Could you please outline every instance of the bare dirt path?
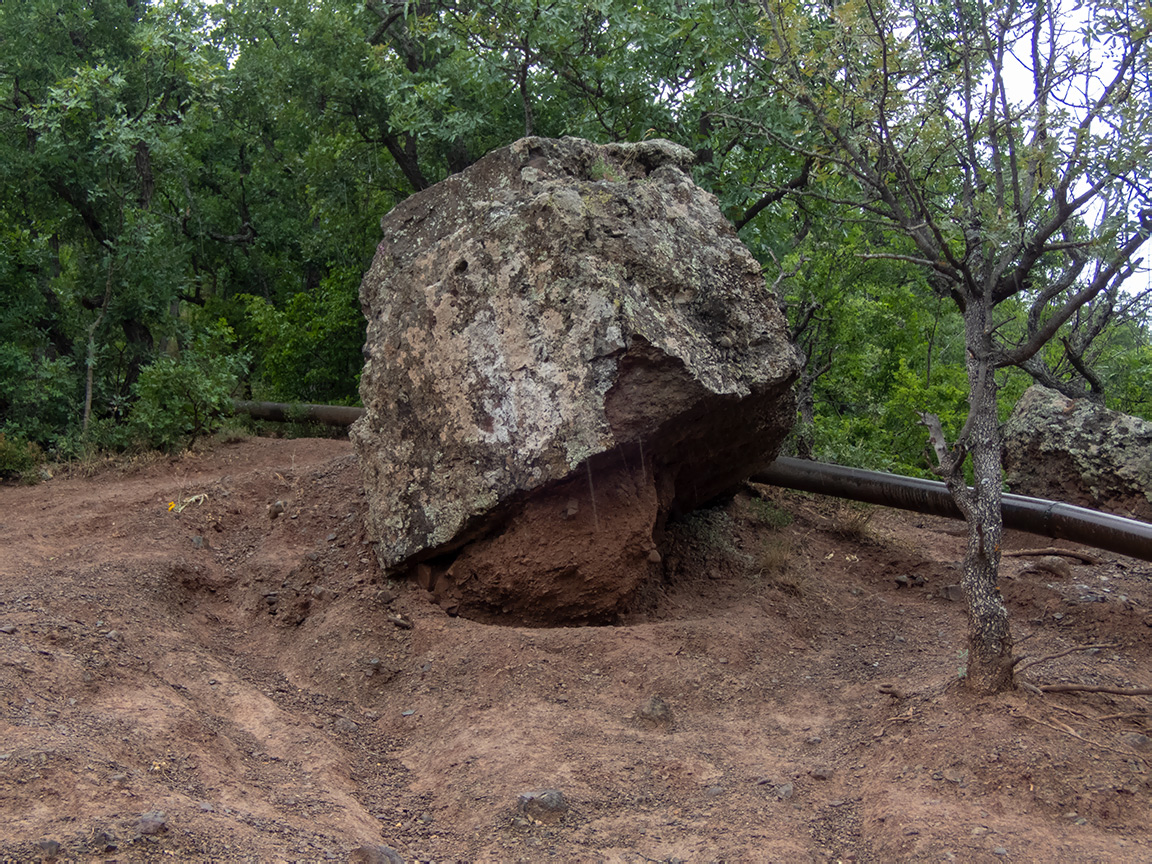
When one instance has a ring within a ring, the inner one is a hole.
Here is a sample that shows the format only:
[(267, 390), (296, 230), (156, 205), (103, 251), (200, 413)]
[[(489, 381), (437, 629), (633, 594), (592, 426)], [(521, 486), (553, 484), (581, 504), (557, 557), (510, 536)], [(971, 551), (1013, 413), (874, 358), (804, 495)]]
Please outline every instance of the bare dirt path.
[[(1012, 694), (974, 701), (956, 683), (963, 661), (964, 608), (949, 598), (963, 539), (947, 521), (849, 506), (794, 493), (746, 494), (677, 526), (667, 579), (618, 627), (548, 629), (487, 625), (447, 616), (414, 586), (384, 582), (363, 537), (356, 465), (346, 441), (251, 439), (151, 465), (0, 490), (0, 859), (7, 861), (369, 861), (361, 847), (388, 846), (409, 862), (1151, 861), (1149, 699), (1094, 694)], [(1004, 587), (1022, 653), (1037, 656), (1098, 644), (1027, 670), (1029, 681), (1151, 686), (1152, 567), (1101, 553), (1103, 565), (1027, 571), (1035, 558), (1006, 558)], [(518, 794), (549, 789), (564, 793), (567, 811), (517, 813)], [(1016, 550), (1045, 544), (1021, 534), (1008, 539)]]

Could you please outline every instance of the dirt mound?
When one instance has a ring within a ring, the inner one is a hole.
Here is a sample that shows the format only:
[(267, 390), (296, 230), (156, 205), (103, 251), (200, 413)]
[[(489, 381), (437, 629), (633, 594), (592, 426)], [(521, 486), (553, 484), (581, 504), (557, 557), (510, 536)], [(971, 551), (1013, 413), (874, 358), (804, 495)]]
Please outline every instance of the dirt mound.
[[(750, 494), (670, 524), (666, 579), (625, 622), (609, 628), (504, 628), (451, 617), (415, 584), (385, 584), (363, 539), (364, 506), (351, 449), (346, 442), (250, 440), (136, 469), (0, 489), (0, 854), (5, 861), (285, 861), (348, 860), (357, 848), (386, 845), (411, 862), (1012, 861), (1144, 862), (1150, 859), (1148, 700), (1100, 693), (1014, 694), (975, 702), (954, 684), (963, 661), (964, 608), (949, 599), (964, 541), (951, 523), (787, 493)], [(1025, 671), (1030, 681), (1149, 687), (1149, 565), (1103, 555), (1098, 565), (1066, 557), (1067, 573), (1028, 568), (1034, 557), (1007, 557), (1004, 587), (1021, 649), (1038, 658), (1093, 644)], [(520, 795), (559, 790), (568, 809), (545, 818), (517, 805)], [(1042, 544), (1023, 535), (1009, 535), (1010, 551)]]

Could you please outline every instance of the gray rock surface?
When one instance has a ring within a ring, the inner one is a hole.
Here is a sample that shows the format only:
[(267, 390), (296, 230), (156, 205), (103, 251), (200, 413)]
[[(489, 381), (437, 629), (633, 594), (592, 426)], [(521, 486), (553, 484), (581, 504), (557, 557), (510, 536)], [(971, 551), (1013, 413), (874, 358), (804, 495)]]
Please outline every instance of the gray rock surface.
[(696, 187), (686, 171), (692, 153), (667, 141), (601, 146), (577, 139), (527, 139), (492, 153), (462, 173), (402, 202), (382, 220), (384, 237), (360, 291), (368, 328), (361, 393), (367, 414), (352, 427), (368, 500), (368, 527), (384, 570), (395, 574), (427, 561), (421, 581), (450, 612), (541, 623), (606, 620), (619, 612), (662, 565), (658, 546), (668, 513), (690, 509), (734, 488), (751, 470), (772, 460), (795, 415), (790, 386), (800, 366), (779, 310), (755, 262), (720, 212), (713, 196)]
[(1073, 400), (1047, 388), (1034, 386), (1025, 392), (1004, 428), (1004, 465), (1008, 486), (1013, 493), (1056, 500), (1110, 512), (1122, 516), (1152, 521), (1152, 422), (1110, 410), (1086, 400)]

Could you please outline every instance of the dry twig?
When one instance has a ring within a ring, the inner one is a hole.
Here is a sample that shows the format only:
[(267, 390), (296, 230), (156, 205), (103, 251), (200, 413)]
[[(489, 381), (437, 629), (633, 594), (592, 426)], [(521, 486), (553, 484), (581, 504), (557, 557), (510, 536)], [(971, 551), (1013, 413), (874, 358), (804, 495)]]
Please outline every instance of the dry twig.
[(1119, 647), (1117, 643), (1099, 643), (1090, 645), (1078, 646), (1059, 652), (1037, 658), (1026, 663), (1021, 662), (1028, 658), (1026, 654), (1014, 659), (1014, 665), (1019, 664), (1015, 671), (1018, 672), (1035, 665), (1065, 656), (1077, 652), (1105, 648), (1110, 648)]
[(1096, 565), (1103, 563), (1102, 559), (1085, 553), (1053, 547), (1036, 549), (1009, 551), (1001, 553), (1005, 557), (1061, 556), (1077, 559), (1085, 564)]

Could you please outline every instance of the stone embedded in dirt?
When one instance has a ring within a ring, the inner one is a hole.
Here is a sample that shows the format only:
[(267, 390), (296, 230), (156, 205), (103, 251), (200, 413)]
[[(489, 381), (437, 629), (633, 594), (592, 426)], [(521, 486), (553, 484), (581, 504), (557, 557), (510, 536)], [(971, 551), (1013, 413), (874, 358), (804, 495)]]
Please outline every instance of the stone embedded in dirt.
[(392, 848), (384, 845), (376, 845), (372, 846), (361, 846), (349, 853), (348, 864), (405, 864), (404, 858)]
[(1152, 422), (1110, 410), (1086, 399), (1072, 400), (1055, 391), (1036, 385), (1025, 391), (1004, 428), (1003, 452), (1006, 482), (1014, 493), (1051, 499), (1107, 511), (1122, 516), (1152, 521)]
[(385, 574), (401, 573), (424, 561), (434, 572), (425, 580), (441, 606), (469, 617), (542, 623), (611, 621), (662, 568), (659, 546), (665, 518), (731, 491), (755, 468), (772, 460), (795, 415), (790, 385), (801, 367), (781, 314), (757, 264), (718, 209), (716, 199), (691, 182), (691, 152), (665, 140), (601, 146), (577, 139), (527, 138), (490, 154), (463, 172), (403, 201), (382, 220), (384, 237), (360, 290), (368, 325), (361, 393), (367, 414), (352, 427), (368, 502), (367, 527)]
[(358, 724), (348, 718), (340, 716), (334, 721), (334, 727), (336, 731), (346, 733), (356, 733), (359, 729)]
[(1144, 751), (1152, 750), (1152, 739), (1142, 733), (1131, 732), (1123, 734), (1123, 742), (1128, 746), (1134, 749)]
[(834, 769), (826, 766), (820, 766), (812, 769), (809, 773), (815, 780), (830, 780), (834, 775)]
[(13, 625), (2, 625), (0, 628), (0, 634), (11, 635), (16, 632), (16, 627)]
[(659, 696), (653, 696), (646, 705), (639, 709), (638, 716), (640, 720), (650, 725), (668, 729), (673, 725), (674, 719), (670, 706)]
[(158, 811), (151, 811), (141, 815), (135, 822), (135, 828), (141, 835), (156, 835), (164, 832), (168, 830), (168, 817), (164, 812)]
[(42, 839), (35, 844), (42, 852), (46, 858), (51, 859), (57, 857), (60, 852), (61, 846), (59, 842), (53, 839)]
[(1027, 566), (1026, 571), (1041, 572), (1045, 572), (1060, 578), (1066, 579), (1071, 577), (1072, 573), (1070, 565), (1064, 558), (1057, 556), (1043, 556)]
[(549, 824), (553, 824), (560, 821), (569, 809), (568, 803), (561, 791), (556, 789), (541, 790), (541, 791), (522, 793), (518, 796), (517, 811), (520, 815), (534, 821)]
[(939, 591), (939, 596), (948, 601), (953, 602), (962, 602), (964, 599), (964, 594), (962, 586), (959, 583), (942, 587)]
[(790, 798), (794, 795), (794, 787), (792, 783), (787, 783), (776, 786), (775, 793), (782, 801)]

